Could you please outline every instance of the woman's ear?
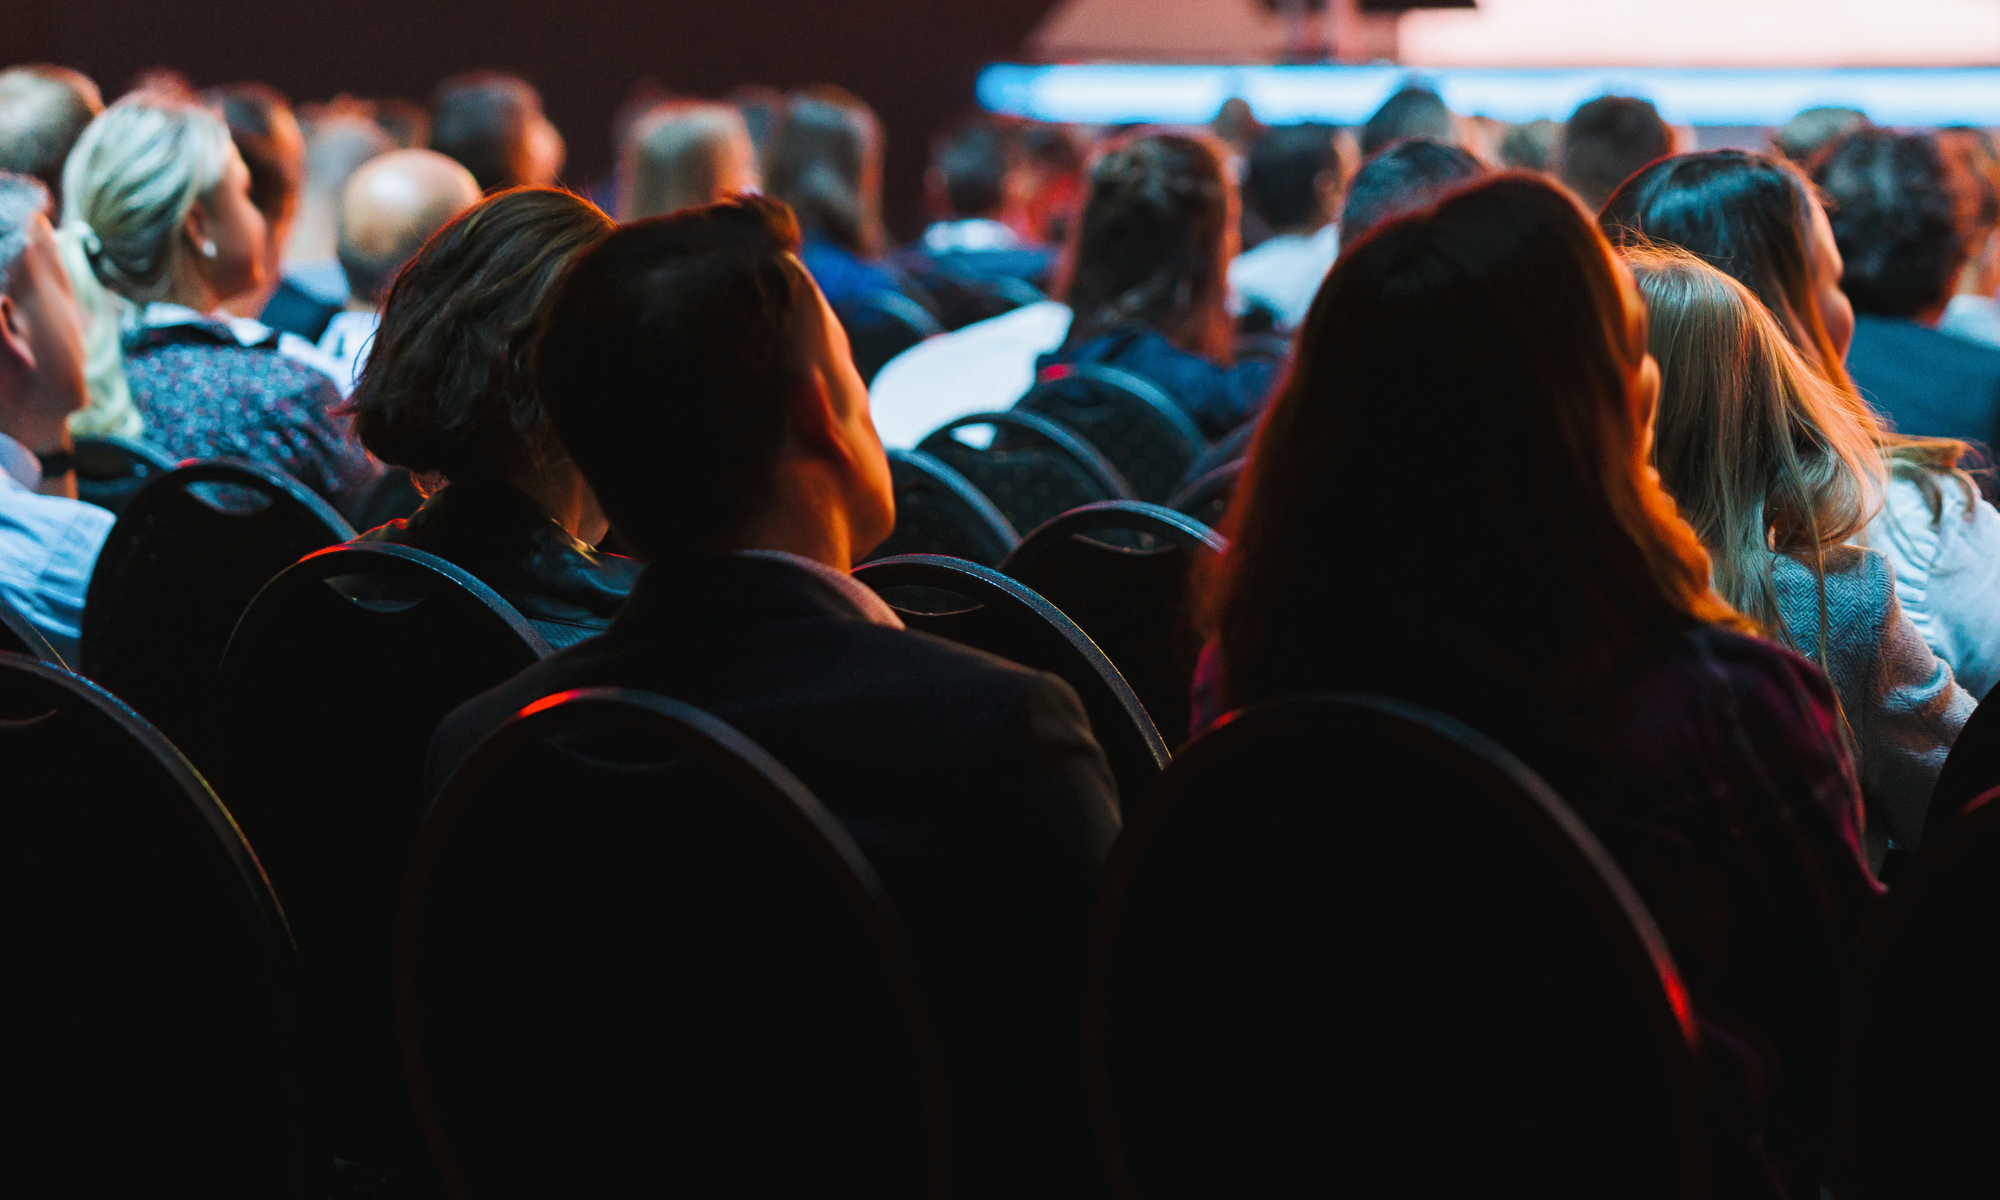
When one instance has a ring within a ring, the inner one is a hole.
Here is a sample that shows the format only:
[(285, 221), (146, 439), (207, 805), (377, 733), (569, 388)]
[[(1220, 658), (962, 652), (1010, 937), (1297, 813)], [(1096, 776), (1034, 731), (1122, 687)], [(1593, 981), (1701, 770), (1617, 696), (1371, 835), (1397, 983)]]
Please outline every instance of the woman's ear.
[(1657, 360), (1647, 352), (1634, 376), (1629, 395), (1633, 428), (1638, 431), (1644, 458), (1650, 462), (1652, 455), (1654, 433), (1662, 390), (1662, 376)]

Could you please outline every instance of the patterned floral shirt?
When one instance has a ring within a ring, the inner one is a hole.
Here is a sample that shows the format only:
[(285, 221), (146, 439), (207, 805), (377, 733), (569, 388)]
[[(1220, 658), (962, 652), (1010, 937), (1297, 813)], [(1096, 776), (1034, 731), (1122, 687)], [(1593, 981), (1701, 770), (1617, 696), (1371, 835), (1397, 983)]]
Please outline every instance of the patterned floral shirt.
[(258, 339), (242, 336), (231, 325), (172, 306), (153, 305), (142, 323), (125, 334), (126, 372), (134, 402), (146, 422), (146, 438), (181, 458), (236, 457), (283, 471), (337, 504), (358, 498), (381, 471), (354, 436), (348, 419), (337, 412), (341, 399), (333, 381), (324, 373), (279, 352), (276, 331)]

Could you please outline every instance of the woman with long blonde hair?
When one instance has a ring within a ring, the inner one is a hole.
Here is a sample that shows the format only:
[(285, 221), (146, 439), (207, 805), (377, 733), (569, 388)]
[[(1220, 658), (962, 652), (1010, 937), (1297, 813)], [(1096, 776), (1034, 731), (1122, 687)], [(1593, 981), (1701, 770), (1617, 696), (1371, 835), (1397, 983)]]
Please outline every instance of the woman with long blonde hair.
[(1741, 282), (1774, 318), (1805, 363), (1834, 390), (1832, 400), (1871, 436), (1887, 472), (1877, 513), (1854, 539), (1887, 554), (1894, 571), (1898, 599), (1913, 625), (1975, 699), (1986, 694), (2000, 678), (2000, 515), (1957, 465), (1968, 446), (1953, 440), (1901, 436), (1887, 429), (1853, 384), (1844, 365), (1855, 327), (1854, 309), (1842, 289), (1843, 260), (1817, 189), (1796, 167), (1781, 160), (1739, 150), (1717, 150), (1665, 158), (1636, 173), (1607, 202), (1598, 220), (1614, 244), (1672, 244)]
[(1816, 660), (1832, 680), (1858, 757), (1866, 809), (1865, 844), (1877, 867), (1890, 845), (1915, 845), (1938, 771), (1976, 701), (1954, 682), (1950, 666), (1934, 654), (1898, 603), (1892, 565), (1882, 553), (1848, 544), (1881, 508), (1890, 473), (1874, 429), (1847, 404), (1839, 390), (1810, 368), (1763, 304), (1745, 286), (1685, 251), (1635, 245), (1624, 252), (1649, 309), (1649, 349), (1660, 366), (1662, 384), (1653, 455), (1663, 482), (1710, 553), (1716, 590), (1771, 638)]

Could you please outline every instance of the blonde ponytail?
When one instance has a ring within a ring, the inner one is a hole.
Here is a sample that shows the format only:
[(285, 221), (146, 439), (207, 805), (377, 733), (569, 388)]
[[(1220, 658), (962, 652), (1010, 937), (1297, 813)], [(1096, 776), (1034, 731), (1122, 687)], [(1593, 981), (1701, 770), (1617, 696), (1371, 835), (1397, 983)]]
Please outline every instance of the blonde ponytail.
[(78, 305), (84, 317), (84, 371), (89, 394), (89, 404), (68, 418), (72, 435), (139, 437), (143, 431), (143, 420), (132, 401), (123, 365), (122, 332), (132, 304), (104, 287), (90, 261), (98, 243), (89, 226), (71, 220), (56, 230), (56, 241)]

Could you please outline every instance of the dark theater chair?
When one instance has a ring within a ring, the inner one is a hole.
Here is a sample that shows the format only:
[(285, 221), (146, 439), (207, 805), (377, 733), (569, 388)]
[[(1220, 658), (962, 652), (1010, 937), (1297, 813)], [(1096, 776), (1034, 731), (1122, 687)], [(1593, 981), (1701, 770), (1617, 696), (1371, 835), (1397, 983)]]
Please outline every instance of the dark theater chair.
[(325, 1125), (340, 1157), (385, 1170), (423, 1157), (403, 1096), (390, 1015), (389, 942), (399, 890), (425, 807), (424, 761), (432, 733), (449, 710), (534, 663), (550, 649), (523, 617), (481, 581), (424, 551), (391, 544), (360, 543), (319, 550), (280, 572), (248, 604), (220, 663), (220, 711), (232, 748), (213, 776), (287, 905), (304, 963), (309, 1039), (328, 1113)]
[(0, 1190), (10, 1196), (198, 1196), (237, 1200), (309, 1197), (313, 1154), (295, 1025), (295, 958), (284, 915), (250, 847), (212, 791), (168, 741), (112, 695), (65, 670), (15, 654), (0, 653), (0, 900), (10, 1022), (4, 1074), (11, 1094)]
[(1178, 753), (1153, 803), (1132, 814), (1106, 868), (1096, 919), (1085, 1036), (1101, 1138), (1116, 1197), (1337, 1195), (1372, 1177), (1369, 1194), (1467, 1197), (1499, 1187), (1528, 1197), (1697, 1197), (1705, 1192), (1697, 1026), (1664, 939), (1624, 875), (1576, 815), (1518, 760), (1474, 731), (1435, 713), (1377, 698), (1325, 695), (1241, 711)]
[(961, 473), (1004, 514), (1015, 530), (1031, 529), (1072, 508), (1097, 501), (1132, 498), (1131, 489), (1106, 458), (1079, 436), (1052, 420), (1023, 411), (973, 414), (950, 422), (924, 438), (917, 447)]
[(303, 555), (354, 536), (354, 530), (324, 500), (290, 477), (248, 461), (222, 459), (189, 463), (154, 479), (131, 498), (104, 542), (88, 588), (81, 630), (80, 671), (129, 703), (167, 734), (198, 766), (209, 767), (207, 742), (216, 668), (243, 609), (270, 578)]
[(1123, 673), (1170, 744), (1178, 744), (1190, 733), (1190, 692), (1202, 641), (1195, 622), (1194, 570), (1203, 560), (1226, 549), (1226, 541), (1200, 522), (1165, 507), (1133, 501), (1113, 501), (1089, 505), (1070, 511), (1031, 532), (1000, 569), (1033, 589), (1077, 623)]
[(1114, 464), (1140, 500), (1163, 502), (1208, 445), (1197, 423), (1158, 386), (1141, 377), (1109, 366), (1091, 364), (1070, 368), (1055, 377), (1041, 381), (1014, 404), (1017, 409), (1051, 418), (1076, 431)]
[(901, 924), (874, 870), (841, 825), (787, 769), (724, 722), (672, 699), (625, 689), (583, 689), (536, 703), (484, 741), (451, 778), (426, 820), (398, 929), (399, 1016), (411, 1083), (440, 1173), (455, 1194), (495, 1198), (657, 1195), (943, 1197), (949, 1185), (948, 1119), (942, 1072)]
[(1020, 541), (1014, 526), (975, 485), (954, 469), (923, 451), (887, 451), (896, 505), (896, 525), (888, 539), (871, 553), (875, 560), (909, 554), (937, 554), (966, 559), (989, 567), (998, 565)]
[(1127, 804), (1136, 803), (1150, 792), (1170, 757), (1167, 745), (1141, 701), (1113, 663), (1078, 626), (1051, 603), (1015, 579), (976, 564), (942, 556), (913, 555), (871, 562), (855, 569), (854, 577), (874, 589), (896, 610), (906, 626), (1060, 676), (1077, 692)]

